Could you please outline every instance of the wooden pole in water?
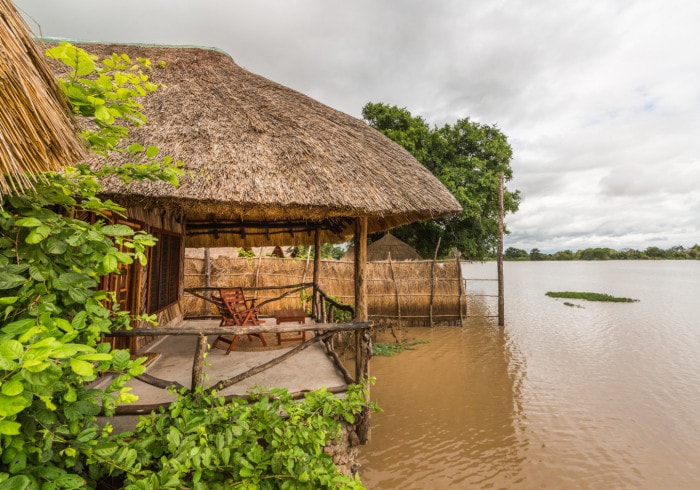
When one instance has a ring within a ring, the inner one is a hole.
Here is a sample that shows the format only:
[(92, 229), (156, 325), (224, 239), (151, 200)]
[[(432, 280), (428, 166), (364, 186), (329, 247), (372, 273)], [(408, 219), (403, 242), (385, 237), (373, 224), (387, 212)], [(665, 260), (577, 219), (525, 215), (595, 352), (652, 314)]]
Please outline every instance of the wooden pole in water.
[(434, 305), (435, 289), (435, 267), (439, 249), (441, 241), (441, 237), (438, 237), (438, 240), (435, 251), (431, 269), (431, 291), (429, 307), (429, 321), (430, 327), (434, 327), (433, 309)]
[(401, 310), (399, 290), (398, 283), (396, 278), (392, 259), (391, 258), (391, 254), (389, 251), (388, 258), (392, 279), (394, 286), (396, 307), (396, 311), (398, 320), (398, 327), (402, 329), (402, 323)]
[(456, 258), (457, 273), (458, 287), (458, 300), (459, 316), (460, 326), (464, 326), (464, 316), (465, 312), (463, 310), (464, 296), (465, 298), (463, 283), (463, 277), (461, 267), (460, 256), (458, 251)]
[(499, 176), (499, 190), (498, 199), (499, 207), (498, 230), (497, 255), (498, 273), (498, 325), (503, 327), (505, 323), (504, 312), (504, 287), (503, 264), (503, 242), (504, 220), (504, 174), (502, 171)]

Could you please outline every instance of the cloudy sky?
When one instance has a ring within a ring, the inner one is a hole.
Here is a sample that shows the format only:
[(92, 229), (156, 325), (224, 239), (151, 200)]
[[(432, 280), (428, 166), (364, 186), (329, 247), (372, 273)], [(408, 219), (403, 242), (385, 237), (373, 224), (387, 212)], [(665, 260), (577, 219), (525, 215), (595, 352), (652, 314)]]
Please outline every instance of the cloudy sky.
[(504, 246), (547, 251), (593, 247), (632, 248), (690, 246), (700, 242), (700, 34), (700, 2), (692, 0), (432, 0), (138, 0), (14, 0), (37, 34), (81, 40), (215, 46), (229, 53), (239, 65), (359, 118), (365, 102), (382, 102), (402, 107), (438, 126), (467, 117), (480, 123), (495, 124), (507, 135), (514, 151), (514, 179), (507, 185), (522, 192), (521, 210), (506, 220), (511, 233)]

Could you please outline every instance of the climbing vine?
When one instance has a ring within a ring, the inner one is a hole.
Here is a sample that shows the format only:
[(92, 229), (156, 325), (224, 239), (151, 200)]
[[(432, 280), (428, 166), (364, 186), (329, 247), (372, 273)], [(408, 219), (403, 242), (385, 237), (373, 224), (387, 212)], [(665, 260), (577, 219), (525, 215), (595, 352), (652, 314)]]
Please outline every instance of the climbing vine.
[[(295, 401), (283, 390), (255, 394), (253, 402), (224, 403), (220, 397), (182, 391), (171, 408), (141, 419), (135, 431), (115, 433), (110, 423), (98, 424), (98, 415), (114, 416), (116, 405), (136, 400), (125, 383), (145, 370), (142, 359), (133, 359), (129, 350), (114, 350), (101, 339), (112, 331), (129, 327), (135, 317), (118, 309), (113, 293), (101, 289), (103, 277), (136, 260), (145, 265), (147, 248), (155, 244), (155, 237), (112, 222), (109, 217), (123, 215), (124, 208), (100, 197), (101, 179), (112, 175), (123, 181), (157, 179), (177, 184), (182, 164), (152, 148), (128, 140), (129, 128), (148, 122), (137, 99), (160, 88), (149, 80), (150, 61), (116, 54), (102, 61), (72, 45), (65, 43), (47, 50), (47, 55), (68, 67), (61, 83), (75, 113), (89, 124), (80, 134), (94, 153), (106, 155), (117, 151), (131, 155), (131, 163), (94, 169), (83, 164), (40, 175), (33, 191), (3, 197), (0, 209), (0, 489), (97, 488), (106, 478), (115, 478), (127, 488), (361, 488), (359, 480), (341, 475), (321, 448), (338, 433), (340, 420), (352, 422), (365, 404), (364, 386), (352, 387), (343, 401), (322, 390), (309, 393), (303, 401)], [(113, 376), (107, 388), (92, 389), (90, 383), (106, 373)], [(155, 321), (146, 315), (139, 320)]]

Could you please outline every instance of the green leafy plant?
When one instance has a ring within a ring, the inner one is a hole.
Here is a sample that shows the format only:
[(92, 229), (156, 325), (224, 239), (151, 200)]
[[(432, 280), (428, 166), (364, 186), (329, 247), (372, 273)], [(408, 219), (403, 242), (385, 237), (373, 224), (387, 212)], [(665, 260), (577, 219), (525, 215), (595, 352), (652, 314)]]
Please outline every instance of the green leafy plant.
[(372, 343), (372, 354), (376, 356), (392, 356), (405, 350), (413, 350), (416, 345), (429, 343), (429, 340), (420, 340), (384, 343)]
[[(110, 466), (113, 475), (122, 477), (126, 489), (178, 488), (209, 489), (240, 488), (272, 489), (363, 488), (358, 479), (341, 474), (328, 454), (323, 451), (324, 446), (341, 434), (341, 421), (352, 423), (365, 407), (365, 386), (355, 385), (350, 387), (345, 398), (339, 398), (323, 389), (307, 393), (303, 400), (294, 400), (286, 390), (278, 389), (251, 393), (252, 401), (236, 399), (226, 403), (222, 397), (201, 392), (180, 391), (176, 402), (154, 414), (141, 418), (134, 432), (121, 434), (109, 447), (109, 454), (114, 460)], [(105, 463), (96, 458), (94, 464)]]
[[(0, 209), (0, 406), (0, 488), (83, 488), (91, 478), (85, 470), (87, 458), (109, 434), (109, 428), (99, 429), (96, 420), (97, 413), (113, 414), (116, 405), (134, 400), (125, 384), (133, 376), (143, 373), (143, 360), (133, 360), (127, 350), (114, 350), (100, 340), (112, 330), (127, 328), (134, 319), (128, 312), (118, 311), (112, 294), (100, 288), (102, 276), (119, 271), (120, 265), (146, 261), (146, 248), (156, 243), (154, 237), (111, 222), (106, 218), (123, 213), (123, 207), (99, 198), (100, 179), (113, 174), (124, 181), (147, 178), (176, 182), (180, 164), (169, 157), (158, 159), (158, 149), (131, 144), (121, 150), (134, 156), (134, 163), (94, 171), (85, 165), (42, 174), (30, 192), (4, 196)], [(140, 80), (144, 92), (152, 89), (133, 66), (124, 73), (107, 59), (99, 67), (92, 57), (70, 45), (64, 44), (48, 52), (72, 68), (62, 83), (75, 111), (95, 124), (81, 134), (92, 150), (102, 153), (114, 150), (128, 133), (127, 126), (146, 122), (133, 97), (141, 92), (134, 76)], [(116, 375), (105, 390), (90, 389), (88, 383), (107, 371)], [(136, 318), (151, 321), (148, 316)], [(92, 220), (78, 219), (93, 216)]]

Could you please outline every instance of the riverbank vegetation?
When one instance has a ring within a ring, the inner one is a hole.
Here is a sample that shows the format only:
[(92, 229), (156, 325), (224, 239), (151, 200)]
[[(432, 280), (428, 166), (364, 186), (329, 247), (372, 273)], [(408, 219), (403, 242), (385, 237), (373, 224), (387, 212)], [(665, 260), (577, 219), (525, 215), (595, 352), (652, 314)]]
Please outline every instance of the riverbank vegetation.
[(675, 246), (667, 249), (651, 246), (642, 251), (633, 249), (616, 250), (611, 248), (588, 248), (574, 252), (570, 250), (559, 251), (551, 254), (541, 252), (538, 248), (534, 248), (529, 252), (511, 246), (504, 251), (504, 260), (513, 261), (560, 261), (583, 260), (700, 260), (700, 245), (696, 244), (691, 247)]
[(603, 293), (585, 292), (547, 292), (546, 295), (553, 298), (578, 299), (589, 301), (610, 302), (635, 302), (640, 301), (635, 299), (623, 297), (617, 297)]

